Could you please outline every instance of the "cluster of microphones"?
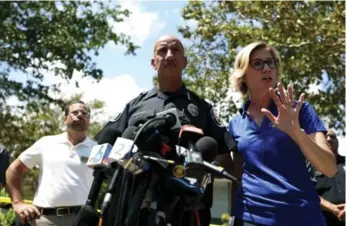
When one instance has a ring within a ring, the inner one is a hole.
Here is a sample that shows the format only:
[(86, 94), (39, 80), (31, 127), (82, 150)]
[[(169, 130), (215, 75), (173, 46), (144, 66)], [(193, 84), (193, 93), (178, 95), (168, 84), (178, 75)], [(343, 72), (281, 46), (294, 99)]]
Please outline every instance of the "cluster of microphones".
[[(179, 217), (184, 210), (198, 208), (203, 192), (214, 174), (229, 180), (238, 182), (236, 178), (229, 174), (214, 160), (218, 150), (217, 142), (212, 138), (204, 135), (203, 130), (191, 125), (181, 125), (176, 108), (171, 108), (136, 123), (137, 126), (130, 126), (121, 134), (110, 128), (104, 131), (104, 135), (99, 138), (98, 143), (92, 150), (87, 163), (89, 167), (94, 169), (94, 180), (86, 204), (81, 208), (73, 225), (78, 226), (106, 226), (165, 225), (170, 222), (174, 225), (179, 225)], [(101, 212), (96, 211), (95, 204), (100, 194), (101, 187), (104, 180), (109, 181), (101, 206)]]

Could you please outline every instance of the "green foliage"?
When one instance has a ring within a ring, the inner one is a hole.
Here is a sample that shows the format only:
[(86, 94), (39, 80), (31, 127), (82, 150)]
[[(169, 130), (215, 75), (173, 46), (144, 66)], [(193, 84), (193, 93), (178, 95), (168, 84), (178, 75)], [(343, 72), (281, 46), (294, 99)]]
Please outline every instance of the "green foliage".
[(345, 126), (344, 118), (345, 112), (345, 74), (345, 5), (343, 1), (320, 2), (316, 1), (216, 1), (210, 2), (192, 1), (182, 10), (182, 15), (185, 20), (193, 20), (197, 22), (196, 28), (187, 27), (180, 27), (179, 30), (184, 37), (190, 39), (193, 43), (187, 51), (190, 64), (186, 70), (186, 79), (193, 85), (189, 86), (199, 94), (209, 100), (214, 104), (220, 107), (220, 117), (227, 122), (236, 111), (235, 100), (226, 99), (230, 84), (229, 76), (237, 53), (240, 48), (255, 41), (264, 41), (276, 47), (281, 55), (283, 72), (281, 76), (283, 84), (293, 83), (297, 96), (302, 92), (307, 93), (310, 84), (323, 84), (325, 90), (319, 94), (310, 93), (305, 97), (315, 107), (320, 116), (328, 118), (332, 127), (343, 130)]
[[(115, 32), (108, 22), (112, 20), (116, 22), (121, 22), (131, 13), (127, 10), (123, 10), (118, 6), (111, 6), (105, 2), (99, 1), (95, 2), (85, 1), (25, 1), (21, 2), (11, 1), (0, 2), (0, 31), (0, 102), (13, 95), (17, 96), (20, 101), (44, 99), (50, 101), (55, 100), (47, 94), (49, 89), (55, 90), (59, 89), (57, 85), (50, 87), (40, 84), (45, 73), (52, 68), (52, 64), (55, 64), (53, 73), (64, 78), (71, 78), (75, 70), (83, 72), (83, 76), (88, 76), (97, 79), (101, 79), (103, 74), (90, 57), (91, 54), (98, 55), (98, 51), (109, 42), (125, 46), (128, 54), (133, 54), (137, 48), (125, 34)], [(28, 74), (27, 84), (9, 79), (9, 74), (20, 71)]]
[(12, 208), (10, 209), (8, 209), (5, 213), (0, 211), (0, 218), (1, 226), (11, 226), (15, 220), (15, 214)]
[[(10, 208), (7, 210), (4, 208), (3, 207), (1, 212), (0, 210), (0, 218), (1, 226), (9, 226), (14, 222), (15, 218), (15, 214), (12, 208)], [(0, 192), (0, 197), (9, 197), (5, 189), (2, 189)], [(10, 204), (9, 204), (10, 206), (12, 205)]]

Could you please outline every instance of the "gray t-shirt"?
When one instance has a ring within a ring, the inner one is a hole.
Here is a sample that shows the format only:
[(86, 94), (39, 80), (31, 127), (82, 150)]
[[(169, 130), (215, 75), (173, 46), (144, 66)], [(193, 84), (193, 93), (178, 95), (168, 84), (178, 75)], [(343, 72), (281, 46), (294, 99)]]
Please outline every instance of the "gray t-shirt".
[(6, 171), (9, 166), (10, 160), (9, 154), (5, 147), (1, 143), (0, 145), (0, 187), (4, 186), (6, 182)]

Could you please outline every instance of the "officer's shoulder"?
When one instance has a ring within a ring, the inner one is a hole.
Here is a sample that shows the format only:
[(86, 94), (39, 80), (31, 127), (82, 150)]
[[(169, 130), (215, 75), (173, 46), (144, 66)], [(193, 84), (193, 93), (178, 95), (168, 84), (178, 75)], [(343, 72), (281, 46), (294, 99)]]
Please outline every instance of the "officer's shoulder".
[(5, 146), (4, 145), (0, 143), (0, 154), (6, 154), (7, 151)]
[(130, 100), (128, 104), (131, 106), (138, 104), (140, 102), (148, 95), (149, 91), (149, 90), (141, 92), (138, 96), (137, 96), (131, 100)]
[(199, 104), (200, 104), (205, 107), (209, 108), (211, 107), (211, 103), (210, 105), (206, 100), (202, 98), (196, 93), (195, 92), (188, 89), (188, 91), (193, 98), (199, 102)]

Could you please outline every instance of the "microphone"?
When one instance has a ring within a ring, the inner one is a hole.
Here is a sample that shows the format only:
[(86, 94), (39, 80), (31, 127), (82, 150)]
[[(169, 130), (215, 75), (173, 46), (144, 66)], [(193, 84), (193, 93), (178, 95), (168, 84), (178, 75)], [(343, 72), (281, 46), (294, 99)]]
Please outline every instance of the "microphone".
[(217, 156), (218, 144), (214, 138), (207, 136), (205, 136), (198, 140), (196, 144), (198, 152), (202, 154), (203, 161), (204, 160), (210, 162), (214, 161), (214, 160), (216, 157)]
[(174, 104), (171, 103), (164, 107), (169, 109), (167, 109), (154, 115), (155, 116), (149, 119), (145, 113), (139, 115), (136, 121), (144, 120), (145, 117), (148, 120), (143, 124), (139, 125), (139, 129), (135, 138), (134, 137), (134, 141), (142, 151), (150, 151), (154, 150), (162, 156), (166, 156), (173, 149), (167, 143), (172, 141), (172, 132), (181, 127), (177, 109), (175, 108)]
[(98, 194), (99, 194), (103, 181), (106, 177), (104, 169), (109, 167), (109, 156), (112, 146), (107, 143), (96, 145), (92, 148), (87, 163), (87, 167), (94, 169), (93, 173), (94, 177), (92, 185), (87, 198), (86, 204), (79, 210), (77, 215), (72, 225), (79, 226), (93, 225), (97, 225), (99, 220), (99, 216), (96, 210), (94, 209)]
[(178, 116), (177, 111), (174, 107), (174, 109), (170, 109), (163, 112), (158, 113), (154, 118), (150, 119), (145, 123), (143, 125), (138, 132), (137, 136), (141, 135), (146, 134), (151, 134), (156, 131), (163, 132), (163, 133), (173, 129), (171, 128), (179, 128), (180, 122)]
[[(209, 137), (203, 137), (197, 141), (196, 146), (197, 149), (207, 160), (212, 161), (214, 160), (217, 152), (218, 147), (217, 143), (213, 138)], [(225, 178), (235, 182), (240, 183), (240, 182), (237, 178), (226, 172), (226, 171), (223, 167), (216, 165), (213, 164), (207, 161), (203, 160), (203, 165), (212, 173), (216, 173), (224, 177)]]
[(121, 136), (122, 134), (122, 132), (121, 132), (116, 129), (112, 127), (107, 127), (107, 126), (97, 134), (96, 137), (95, 137), (98, 142), (98, 144), (102, 144), (107, 143), (111, 145), (113, 145), (117, 138)]
[(122, 136), (117, 139), (109, 155), (109, 157), (110, 161), (115, 162), (116, 162), (121, 165), (124, 165), (125, 161), (125, 159), (127, 159), (131, 153), (135, 153), (138, 151), (138, 147), (135, 145), (133, 140), (135, 137), (137, 129), (137, 127), (131, 126), (130, 126), (123, 132)]
[(112, 147), (110, 144), (106, 143), (102, 144), (96, 145), (92, 148), (87, 164), (87, 166), (90, 168), (96, 169), (100, 167), (108, 167), (110, 163), (109, 155), (112, 149)]
[(204, 136), (204, 134), (203, 130), (192, 125), (183, 125), (185, 126), (181, 126), (179, 134), (179, 145), (184, 146), (188, 146), (193, 143), (194, 143), (200, 138), (203, 136)]
[(163, 118), (167, 117), (168, 118), (166, 119), (171, 121), (170, 125), (170, 129), (172, 130), (179, 129), (181, 125), (178, 112), (174, 104), (172, 103), (168, 103), (165, 107), (163, 111), (155, 114), (148, 112), (144, 111), (134, 115), (129, 121), (129, 125), (140, 127), (144, 124), (149, 120), (155, 118)]
[(170, 103), (164, 108), (168, 108), (168, 110), (165, 110), (156, 114), (156, 117), (162, 117), (167, 118), (168, 116), (168, 120), (171, 120), (170, 127), (171, 131), (172, 130), (180, 129), (181, 125), (179, 118), (178, 112), (176, 108), (173, 103)]
[[(114, 144), (114, 145), (109, 154), (109, 160), (112, 161), (119, 163), (119, 165), (123, 164), (124, 159), (125, 157), (131, 150), (133, 143), (132, 139), (134, 138), (136, 133), (137, 127), (131, 126), (130, 126), (123, 132), (122, 137), (119, 137)], [(107, 189), (107, 192), (102, 203), (101, 208), (101, 214), (103, 214), (108, 210), (109, 204), (112, 198), (112, 194), (115, 193), (116, 187), (116, 186), (120, 181), (120, 177), (119, 177), (121, 169), (121, 167), (117, 165), (114, 167), (116, 168), (111, 180)]]
[(204, 135), (203, 130), (194, 126), (190, 125), (185, 125), (180, 128), (178, 144), (182, 146), (187, 148), (188, 149), (185, 153), (185, 169), (186, 177), (190, 177), (195, 178), (199, 181), (202, 180), (204, 173), (203, 166), (202, 168), (203, 162), (203, 160), (200, 152), (199, 154), (195, 144), (198, 139)]
[(100, 145), (96, 145), (92, 148), (90, 156), (86, 165), (90, 168), (94, 169), (94, 178), (88, 197), (86, 204), (92, 207), (94, 207), (98, 195), (101, 188), (102, 183), (106, 176), (104, 171), (103, 169), (108, 167), (109, 165), (109, 155), (112, 148), (111, 145), (107, 144), (104, 144)]

